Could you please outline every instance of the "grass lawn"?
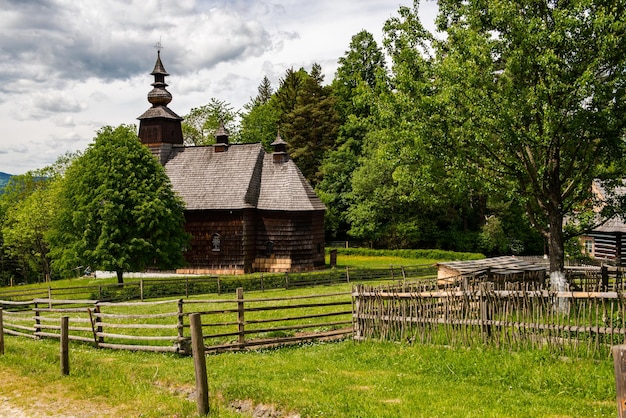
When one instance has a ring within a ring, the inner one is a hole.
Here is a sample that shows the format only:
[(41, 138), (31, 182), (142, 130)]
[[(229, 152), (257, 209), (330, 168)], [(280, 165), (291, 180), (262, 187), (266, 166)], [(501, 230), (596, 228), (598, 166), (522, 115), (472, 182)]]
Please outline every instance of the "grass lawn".
[[(234, 407), (249, 409), (256, 407), (281, 411), (278, 416), (331, 417), (611, 417), (616, 415), (615, 384), (612, 359), (595, 360), (566, 358), (540, 351), (509, 352), (497, 349), (423, 346), (405, 343), (344, 341), (332, 343), (317, 343), (263, 351), (219, 354), (206, 356), (210, 391), (211, 417), (239, 417), (252, 415), (236, 413)], [(34, 416), (52, 415), (90, 417), (194, 417), (196, 410), (194, 398), (194, 373), (192, 358), (174, 355), (105, 350), (74, 342), (70, 343), (70, 376), (60, 376), (59, 342), (55, 340), (32, 340), (5, 335), (5, 355), (0, 355), (0, 403), (6, 401)], [(440, 260), (409, 259), (398, 257), (369, 257), (354, 255), (338, 255), (338, 266), (370, 267), (374, 268), (430, 264)], [(306, 288), (246, 293), (252, 296), (325, 292), (329, 289)], [(102, 279), (85, 278), (62, 282), (53, 282), (53, 286), (100, 284)], [(349, 290), (351, 284), (332, 286), (332, 291)]]
[[(228, 406), (234, 404), (268, 405), (285, 413), (297, 413), (304, 417), (582, 417), (615, 416), (616, 408), (612, 360), (564, 359), (539, 351), (512, 353), (491, 349), (445, 348), (381, 342), (359, 343), (345, 341), (337, 343), (320, 343), (258, 352), (230, 353), (207, 356), (207, 363), (212, 417), (242, 417)], [(32, 412), (37, 407), (53, 413), (73, 414), (78, 416), (193, 417), (197, 408), (193, 401), (194, 379), (193, 360), (175, 355), (98, 350), (73, 342), (70, 347), (71, 376), (60, 377), (58, 341), (36, 341), (6, 336), (6, 355), (0, 357), (0, 394), (13, 404)]]

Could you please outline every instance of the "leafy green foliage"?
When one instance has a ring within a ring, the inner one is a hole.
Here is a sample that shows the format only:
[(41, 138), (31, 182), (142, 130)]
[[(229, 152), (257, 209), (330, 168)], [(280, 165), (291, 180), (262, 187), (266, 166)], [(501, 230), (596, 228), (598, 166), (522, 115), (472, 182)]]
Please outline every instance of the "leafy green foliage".
[(192, 108), (189, 114), (185, 116), (182, 125), (183, 139), (186, 145), (206, 145), (215, 143), (215, 133), (222, 123), (229, 132), (232, 142), (237, 142), (239, 135), (236, 123), (239, 116), (228, 103), (214, 98), (211, 98), (208, 104), (196, 108)]
[(33, 281), (50, 280), (52, 276), (49, 246), (46, 235), (51, 227), (51, 223), (56, 213), (57, 203), (56, 195), (57, 191), (57, 180), (62, 174), (66, 168), (79, 154), (68, 153), (59, 157), (53, 165), (21, 175), (11, 177), (0, 197), (0, 230), (2, 238), (2, 249), (0, 257), (3, 279), (20, 278), (25, 282)]
[(189, 239), (184, 231), (183, 204), (180, 198), (175, 195), (164, 169), (151, 154), (149, 150), (139, 142), (133, 127), (123, 125), (116, 128), (103, 127), (84, 154), (72, 163), (62, 181), (59, 197), (59, 211), (49, 235), (54, 264), (57, 269), (67, 275), (80, 266), (89, 266), (93, 269), (116, 271), (120, 282), (124, 271), (141, 271), (147, 267), (174, 268), (183, 264), (182, 252)]
[(283, 139), (288, 142), (290, 155), (310, 183), (314, 186), (318, 183), (321, 177), (319, 170), (324, 155), (333, 146), (338, 128), (338, 120), (334, 105), (334, 99), (328, 87), (322, 85), (323, 77), (319, 64), (314, 64), (309, 74), (303, 68), (298, 71), (288, 70), (276, 94), (276, 104), (280, 112), (280, 128)]
[(622, 179), (624, 172), (607, 172), (606, 167), (624, 154), (626, 59), (619, 51), (626, 48), (624, 2), (578, 0), (565, 3), (556, 1), (536, 2), (468, 2), (440, 1), (439, 30), (447, 32), (447, 39), (436, 44), (437, 60), (433, 76), (439, 125), (431, 136), (441, 150), (458, 156), (457, 164), (470, 169), (494, 187), (522, 202), (534, 226), (549, 239), (552, 272), (563, 269), (564, 244), (563, 217), (575, 217), (577, 204), (591, 199), (591, 181), (597, 177)]

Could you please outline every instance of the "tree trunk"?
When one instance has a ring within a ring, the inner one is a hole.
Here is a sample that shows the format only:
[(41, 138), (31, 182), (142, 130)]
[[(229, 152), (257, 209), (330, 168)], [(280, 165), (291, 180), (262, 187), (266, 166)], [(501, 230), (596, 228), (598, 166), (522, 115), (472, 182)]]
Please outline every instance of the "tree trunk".
[[(549, 268), (550, 282), (551, 290), (557, 292), (564, 292), (568, 290), (568, 284), (565, 276), (564, 267), (564, 257), (565, 253), (564, 248), (563, 217), (559, 210), (555, 210), (548, 214), (550, 223), (549, 230), (549, 259), (550, 263)], [(563, 313), (567, 312), (569, 307), (568, 299), (564, 298), (557, 298), (555, 308), (558, 312)]]
[(116, 272), (118, 284), (119, 286), (123, 286), (124, 282), (123, 281), (123, 271), (121, 270), (117, 270)]

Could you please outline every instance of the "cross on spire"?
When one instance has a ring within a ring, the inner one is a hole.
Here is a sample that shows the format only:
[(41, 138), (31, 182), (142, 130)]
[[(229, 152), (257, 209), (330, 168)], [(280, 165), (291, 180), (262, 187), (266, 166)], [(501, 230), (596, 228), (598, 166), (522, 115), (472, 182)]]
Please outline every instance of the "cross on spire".
[(159, 39), (159, 40), (154, 46), (157, 50), (159, 54), (161, 50), (165, 48), (162, 46), (161, 39)]

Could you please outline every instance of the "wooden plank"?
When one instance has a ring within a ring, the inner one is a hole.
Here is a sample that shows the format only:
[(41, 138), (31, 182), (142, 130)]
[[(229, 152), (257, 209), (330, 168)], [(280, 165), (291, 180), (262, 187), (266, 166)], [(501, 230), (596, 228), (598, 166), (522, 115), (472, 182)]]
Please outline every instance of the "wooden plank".
[(99, 343), (98, 347), (104, 348), (125, 350), (134, 351), (164, 352), (172, 353), (176, 353), (179, 351), (178, 347), (170, 346), (159, 346), (137, 345), (120, 344), (108, 343)]
[(179, 313), (175, 312), (173, 313), (151, 314), (134, 314), (130, 315), (120, 314), (109, 314), (99, 312), (101, 313), (94, 313), (95, 318), (104, 318), (127, 319), (147, 319), (158, 318), (177, 317)]
[(97, 332), (97, 337), (105, 337), (121, 339), (132, 339), (140, 341), (176, 341), (177, 336), (144, 336), (130, 335), (109, 333), (101, 332)]
[(618, 345), (612, 347), (612, 351), (614, 363), (614, 370), (616, 385), (616, 397), (618, 413), (619, 418), (626, 418), (626, 345)]
[(101, 322), (98, 324), (102, 327), (115, 328), (138, 329), (178, 329), (178, 324), (136, 324), (114, 323), (109, 323)]

